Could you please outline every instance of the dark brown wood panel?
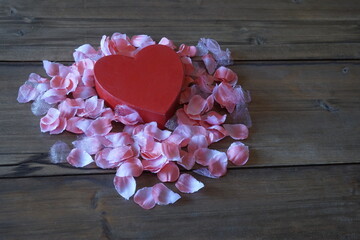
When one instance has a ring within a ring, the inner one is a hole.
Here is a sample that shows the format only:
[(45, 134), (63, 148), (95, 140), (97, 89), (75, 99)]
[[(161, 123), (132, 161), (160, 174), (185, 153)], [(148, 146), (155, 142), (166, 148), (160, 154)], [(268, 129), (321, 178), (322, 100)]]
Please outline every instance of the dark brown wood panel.
[[(112, 185), (113, 175), (104, 175), (49, 177), (9, 179), (1, 179), (0, 184), (0, 235), (2, 239), (144, 239), (288, 239), (324, 239), (360, 239), (358, 224), (360, 213), (360, 181), (359, 177), (360, 165), (353, 165), (243, 169), (230, 170), (226, 177), (215, 179), (197, 178), (205, 183), (205, 188), (194, 194), (181, 194), (182, 198), (173, 206), (158, 206), (149, 211), (143, 210), (133, 202), (124, 200), (117, 194)], [(157, 182), (156, 177), (145, 174), (138, 178), (138, 187), (151, 186)], [(174, 190), (173, 185), (166, 184)]]
[(72, 61), (72, 53), (75, 48), (85, 43), (89, 43), (98, 46), (101, 36), (105, 34), (109, 35), (115, 32), (122, 32), (130, 35), (139, 34), (149, 34), (157, 40), (164, 36), (173, 39), (178, 44), (182, 43), (195, 44), (202, 36), (216, 39), (225, 47), (229, 47), (233, 52), (234, 59), (239, 60), (336, 59), (360, 59), (359, 27), (360, 13), (360, 8), (355, 0), (341, 1), (331, 0), (327, 2), (294, 0), (269, 2), (265, 1), (229, 1), (225, 2), (211, 1), (164, 1), (160, 2), (146, 1), (108, 1), (99, 3), (98, 1), (43, 1), (38, 4), (23, 0), (13, 0), (0, 2), (0, 24), (4, 27), (0, 28), (0, 61), (37, 61), (45, 59), (60, 61)]
[[(360, 63), (356, 61), (346, 61), (342, 62), (258, 62), (238, 63), (231, 67), (239, 74), (240, 82), (243, 87), (251, 91), (253, 100), (249, 107), (253, 122), (253, 126), (250, 130), (250, 138), (244, 141), (251, 149), (251, 157), (247, 166), (267, 166), (348, 163), (360, 162), (360, 130), (358, 124), (360, 120), (360, 112), (358, 107), (360, 103), (360, 86), (359, 82), (360, 68)], [(76, 139), (75, 135), (69, 133), (53, 136), (46, 133), (40, 133), (39, 124), (39, 117), (33, 116), (30, 110), (30, 104), (17, 104), (16, 97), (18, 88), (31, 72), (44, 73), (39, 63), (1, 63), (0, 68), (0, 126), (1, 130), (0, 141), (0, 176), (7, 177), (70, 174), (87, 174), (91, 172), (102, 172), (95, 170), (74, 169), (63, 166), (55, 166), (50, 164), (47, 154), (51, 145), (60, 140), (70, 143)], [(228, 138), (211, 146), (224, 152), (233, 140)]]

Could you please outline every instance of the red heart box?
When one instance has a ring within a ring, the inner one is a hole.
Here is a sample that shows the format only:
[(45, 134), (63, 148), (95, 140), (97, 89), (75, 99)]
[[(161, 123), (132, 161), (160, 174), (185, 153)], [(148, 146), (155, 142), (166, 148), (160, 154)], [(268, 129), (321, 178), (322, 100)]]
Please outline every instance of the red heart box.
[(133, 58), (120, 55), (114, 55), (106, 56), (98, 60), (94, 67), (95, 85), (98, 95), (112, 108), (119, 104), (125, 104), (137, 110), (145, 122), (157, 121), (159, 127), (163, 128), (166, 122), (175, 112), (184, 77), (184, 72), (182, 63), (179, 57), (171, 48), (161, 45), (151, 45), (140, 50)]

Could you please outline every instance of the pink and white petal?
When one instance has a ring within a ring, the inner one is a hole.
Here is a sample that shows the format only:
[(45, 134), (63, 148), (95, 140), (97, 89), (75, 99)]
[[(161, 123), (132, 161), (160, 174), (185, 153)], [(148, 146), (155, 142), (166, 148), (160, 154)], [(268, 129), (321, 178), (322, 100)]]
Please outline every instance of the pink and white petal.
[(209, 166), (209, 164), (213, 161), (215, 160), (212, 160), (217, 158), (215, 157), (221, 153), (221, 152), (216, 150), (205, 148), (199, 148), (194, 152), (194, 156), (197, 163), (204, 166)]
[(85, 69), (83, 75), (81, 79), (83, 84), (85, 85), (83, 86), (93, 87), (95, 86), (95, 82), (93, 69)]
[(104, 148), (104, 149), (96, 153), (95, 158), (95, 162), (97, 166), (103, 169), (112, 169), (118, 167), (120, 163), (119, 161), (111, 161), (107, 160), (107, 158), (109, 154), (112, 150), (112, 148)]
[(214, 74), (214, 77), (231, 85), (235, 85), (237, 83), (238, 79), (237, 74), (230, 69), (222, 66), (218, 68)]
[(219, 177), (212, 175), (212, 174), (209, 170), (208, 168), (204, 167), (202, 168), (201, 168), (193, 170), (193, 172), (202, 176), (204, 176), (210, 178), (219, 178)]
[(53, 77), (59, 74), (59, 67), (61, 64), (53, 62), (47, 61), (48, 60), (43, 60), (43, 66), (48, 76)]
[(216, 61), (211, 54), (207, 54), (203, 56), (202, 55), (202, 59), (204, 63), (209, 74), (213, 74), (217, 66), (217, 62)]
[(94, 161), (90, 155), (85, 151), (80, 149), (75, 148), (71, 150), (71, 151), (67, 158), (67, 162), (73, 166), (76, 167), (83, 167), (88, 165)]
[(146, 142), (148, 143), (150, 142), (153, 147), (151, 149), (150, 147), (146, 145), (146, 146), (141, 148), (141, 157), (144, 159), (150, 160), (151, 159), (155, 159), (162, 155), (162, 147), (160, 142), (155, 142), (155, 140), (152, 144), (151, 141)]
[(121, 164), (118, 168), (116, 174), (116, 176), (122, 177), (125, 176), (132, 176), (137, 177), (141, 175), (143, 171), (143, 166), (141, 162), (138, 158), (130, 158), (121, 163)]
[(186, 113), (184, 109), (185, 108), (181, 108), (176, 111), (176, 113), (177, 121), (178, 125), (196, 125), (197, 123), (198, 122), (194, 120), (189, 118), (191, 117), (189, 117)]
[(169, 162), (166, 157), (162, 156), (161, 156), (156, 159), (148, 160), (142, 160), (143, 169), (149, 171), (153, 173), (156, 173), (160, 171), (163, 166)]
[(180, 146), (180, 147), (184, 147), (189, 143), (190, 139), (193, 134), (191, 129), (190, 126), (183, 124), (179, 124), (175, 129), (173, 133), (171, 134), (169, 138), (167, 138), (165, 142), (169, 142), (174, 143)]
[(247, 138), (249, 133), (248, 128), (247, 129), (246, 125), (240, 124), (223, 124), (223, 126), (230, 136), (231, 137), (236, 140), (243, 140)]
[(157, 127), (157, 123), (155, 122), (152, 122), (145, 124), (144, 131), (145, 134), (153, 137), (154, 138), (159, 141), (162, 141), (168, 138), (171, 134), (171, 132), (167, 130), (161, 130)]
[(194, 71), (194, 67), (192, 63), (192, 61), (190, 57), (184, 57), (186, 56), (182, 57), (181, 56), (181, 60), (183, 64), (184, 70), (185, 75), (193, 75)]
[(229, 160), (230, 161), (235, 165), (240, 166), (246, 164), (249, 158), (249, 147), (240, 142), (233, 142), (229, 147), (227, 151), (227, 156)]
[(196, 115), (201, 114), (204, 110), (206, 106), (206, 100), (201, 97), (200, 95), (194, 95), (190, 100), (187, 109), (186, 114), (191, 115)]
[(50, 81), (50, 87), (56, 89), (65, 89), (69, 86), (70, 82), (69, 80), (58, 75), (54, 76)]
[(107, 143), (106, 147), (116, 147), (130, 145), (134, 143), (134, 141), (128, 133), (124, 132), (119, 132), (115, 133), (110, 133), (106, 135), (105, 134), (105, 139), (109, 140), (108, 141), (108, 145)]
[(82, 130), (76, 126), (79, 121), (82, 122), (80, 121), (87, 120), (79, 117), (74, 117), (69, 119), (68, 118), (66, 130), (69, 132), (71, 132), (77, 134), (82, 134), (83, 132), (83, 130)]
[(141, 48), (143, 48), (150, 45), (154, 45), (155, 43), (150, 36), (146, 35), (134, 35), (131, 39), (131, 44), (136, 47)]
[(103, 117), (107, 118), (111, 121), (115, 120), (114, 119), (114, 113), (112, 109), (110, 108), (107, 108), (103, 109), (103, 110), (100, 116)]
[(50, 108), (45, 116), (40, 119), (40, 124), (41, 132), (46, 132), (55, 130), (59, 125), (60, 121), (59, 119), (60, 113), (58, 109), (54, 108)]
[(60, 102), (66, 99), (66, 97), (67, 91), (64, 89), (49, 89), (42, 95), (42, 99), (49, 104), (52, 104)]
[(136, 182), (134, 178), (135, 177), (130, 176), (118, 177), (120, 176), (115, 176), (113, 181), (115, 188), (120, 195), (127, 200), (129, 200), (130, 197), (134, 195), (136, 188)]
[(185, 174), (181, 174), (178, 180), (175, 184), (176, 188), (181, 192), (186, 193), (193, 193), (198, 191), (205, 186), (204, 185), (204, 184), (193, 177), (192, 175), (184, 173)]
[(152, 194), (152, 187), (145, 187), (141, 189), (140, 189), (135, 193), (134, 198), (134, 202), (136, 203), (144, 209), (152, 209), (156, 204), (154, 198)]
[(161, 168), (161, 170), (157, 173), (157, 177), (158, 177), (160, 181), (165, 182), (174, 182), (179, 178), (180, 172), (180, 171), (177, 165), (173, 162), (169, 162)]
[(166, 205), (175, 203), (175, 202), (181, 198), (182, 197), (178, 194), (172, 191), (168, 188), (162, 183), (157, 183), (159, 184), (154, 185), (152, 189), (152, 194), (156, 204), (161, 205)]
[(161, 39), (158, 44), (167, 46), (171, 48), (172, 49), (176, 49), (176, 47), (173, 42), (173, 41), (168, 39), (165, 37), (161, 38)]
[(202, 117), (202, 120), (212, 125), (220, 125), (224, 123), (226, 119), (227, 115), (226, 114), (222, 115), (215, 111), (211, 111)]
[(97, 136), (93, 137), (86, 137), (86, 136), (82, 138), (72, 142), (72, 143), (74, 146), (74, 147), (85, 151), (91, 155), (95, 154), (104, 148), (103, 147), (100, 137)]
[(228, 162), (227, 156), (224, 152), (220, 152), (211, 159), (208, 167), (211, 174), (215, 176), (220, 177), (226, 174), (227, 170), (227, 166)]
[(78, 86), (75, 91), (72, 92), (73, 97), (76, 98), (86, 99), (92, 97), (92, 96), (96, 96), (97, 94), (94, 88), (93, 87), (83, 86)]
[(181, 56), (194, 57), (196, 54), (196, 47), (194, 46), (188, 46), (184, 44), (181, 44), (179, 47), (179, 49), (177, 53), (178, 53), (180, 57)]
[(112, 127), (111, 122), (109, 119), (102, 117), (100, 117), (92, 121), (86, 130), (84, 130), (84, 133), (88, 136), (104, 136), (108, 134), (111, 131)]
[(181, 160), (176, 162), (178, 163), (177, 164), (183, 167), (188, 170), (192, 169), (195, 164), (195, 160), (194, 155), (193, 153), (189, 153), (185, 151), (181, 150)]
[(194, 135), (191, 139), (188, 145), (188, 152), (190, 153), (194, 153), (197, 149), (202, 148), (207, 148), (209, 144), (207, 139), (205, 135)]
[(181, 160), (180, 153), (180, 148), (178, 144), (170, 142), (162, 142), (161, 145), (162, 153), (168, 160), (173, 161), (179, 161)]
[(33, 83), (31, 83), (27, 81), (19, 88), (17, 100), (20, 103), (25, 103), (36, 99), (39, 94), (39, 93)]
[(126, 125), (135, 125), (140, 122), (144, 122), (143, 121), (138, 112), (135, 110), (131, 108), (126, 105), (117, 105), (115, 108), (115, 120), (120, 122)]
[(108, 161), (113, 162), (119, 163), (123, 161), (132, 157), (133, 157), (133, 154), (131, 146), (120, 146), (122, 147), (113, 148), (109, 153), (106, 158)]
[(221, 106), (226, 108), (230, 114), (231, 113), (233, 112), (238, 100), (237, 94), (234, 90), (229, 84), (223, 82), (219, 84), (221, 85), (216, 85), (213, 91), (213, 95), (216, 102), (218, 102)]
[(209, 127), (208, 126), (209, 140), (209, 144), (220, 141), (221, 140), (227, 136), (228, 136), (228, 133), (222, 126), (218, 125), (214, 125)]
[(50, 134), (59, 134), (63, 132), (66, 128), (67, 124), (67, 119), (62, 117), (59, 118), (59, 123), (57, 127), (54, 130), (50, 131)]

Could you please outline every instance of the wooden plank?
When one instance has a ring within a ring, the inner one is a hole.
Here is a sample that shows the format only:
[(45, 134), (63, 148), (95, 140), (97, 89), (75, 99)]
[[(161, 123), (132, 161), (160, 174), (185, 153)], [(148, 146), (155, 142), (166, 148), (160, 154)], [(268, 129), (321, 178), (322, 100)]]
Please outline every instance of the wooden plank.
[[(51, 239), (54, 235), (58, 239), (198, 239), (287, 239), (290, 235), (292, 239), (360, 239), (360, 232), (358, 222), (360, 215), (360, 197), (359, 164), (354, 165), (243, 169), (230, 170), (226, 177), (219, 179), (196, 178), (205, 183), (205, 188), (194, 194), (181, 194), (182, 198), (172, 206), (158, 206), (148, 211), (142, 209), (131, 201), (127, 201), (118, 196), (112, 185), (113, 175), (81, 176), (5, 179), (0, 179), (0, 233), (1, 239)], [(147, 174), (137, 179), (138, 187), (151, 186), (158, 181), (154, 177)], [(174, 190), (173, 185), (167, 185)]]
[(114, 32), (122, 32), (130, 35), (147, 33), (158, 40), (165, 35), (179, 43), (195, 44), (202, 36), (216, 39), (225, 47), (229, 47), (233, 52), (234, 60), (270, 60), (305, 59), (360, 59), (360, 47), (358, 22), (360, 18), (360, 9), (355, 0), (338, 1), (334, 0), (313, 2), (298, 0), (285, 2), (280, 0), (270, 3), (264, 0), (260, 1), (232, 1), (222, 2), (220, 7), (218, 1), (180, 1), (174, 2), (160, 1), (156, 3), (144, 1), (105, 1), (100, 8), (97, 1), (69, 0), (60, 2), (53, 0), (34, 5), (31, 1), (17, 0), (0, 2), (0, 14), (2, 13), (0, 33), (0, 61), (37, 61), (45, 59), (56, 61), (70, 61), (75, 48), (85, 43), (89, 43), (98, 46), (102, 34), (110, 35)]
[[(251, 147), (251, 159), (247, 166), (253, 167), (260, 166), (300, 165), (313, 164), (348, 163), (360, 162), (359, 154), (360, 144), (360, 130), (358, 126), (360, 119), (360, 88), (358, 76), (360, 75), (360, 63), (356, 61), (346, 61), (342, 62), (263, 62), (239, 63), (232, 67), (239, 75), (241, 84), (252, 93), (253, 102), (249, 105), (253, 123), (249, 139), (244, 142)], [(71, 174), (87, 174), (97, 170), (83, 170), (71, 169), (66, 167), (49, 165), (47, 154), (51, 145), (60, 140), (70, 143), (76, 139), (75, 135), (69, 133), (53, 136), (39, 132), (39, 117), (33, 116), (30, 111), (30, 104), (18, 104), (15, 100), (18, 88), (30, 72), (45, 74), (38, 63), (1, 63), (0, 68), (0, 124), (1, 128), (0, 143), (0, 176), (7, 177)], [(232, 141), (229, 137), (211, 146), (224, 152)]]

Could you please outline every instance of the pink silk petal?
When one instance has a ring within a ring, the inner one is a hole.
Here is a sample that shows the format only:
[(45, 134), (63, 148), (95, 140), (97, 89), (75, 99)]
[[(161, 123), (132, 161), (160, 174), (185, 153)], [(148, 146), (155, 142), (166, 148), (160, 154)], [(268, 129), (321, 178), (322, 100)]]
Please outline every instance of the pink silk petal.
[(99, 117), (91, 122), (87, 129), (83, 132), (88, 136), (103, 136), (107, 135), (110, 132), (112, 128), (111, 121), (108, 119), (103, 117)]
[(220, 152), (214, 156), (209, 162), (209, 170), (211, 174), (217, 177), (219, 177), (225, 175), (227, 171), (227, 167), (228, 161), (227, 156), (224, 152)]
[(117, 191), (124, 199), (129, 200), (129, 198), (133, 195), (134, 195), (136, 188), (136, 182), (134, 178), (135, 177), (130, 176), (118, 177), (120, 176), (115, 176), (113, 181), (115, 188)]
[(175, 143), (169, 142), (162, 142), (161, 145), (163, 155), (169, 160), (172, 161), (177, 161), (181, 160), (180, 156), (180, 152), (179, 145)]
[(211, 54), (207, 54), (203, 56), (202, 55), (202, 59), (204, 63), (209, 74), (213, 74), (217, 66), (217, 62), (216, 61)]
[(91, 155), (95, 154), (104, 148), (103, 147), (100, 137), (86, 137), (86, 136), (78, 140), (72, 142), (72, 143), (74, 146), (74, 147), (85, 151)]
[(202, 98), (202, 97), (198, 95), (194, 95), (190, 100), (187, 109), (186, 114), (193, 115), (197, 115), (203, 113), (204, 110), (206, 106), (206, 100)]
[(237, 74), (230, 69), (222, 66), (218, 68), (214, 74), (214, 77), (229, 84), (234, 86), (237, 83), (238, 79)]
[(183, 64), (184, 70), (185, 75), (192, 75), (194, 72), (194, 67), (192, 63), (192, 61), (190, 57), (184, 57), (186, 56), (182, 57), (181, 56), (181, 60)]
[(229, 160), (230, 161), (235, 165), (240, 166), (246, 164), (249, 158), (249, 147), (240, 142), (233, 142), (229, 147), (227, 151), (227, 155)]
[(157, 176), (161, 182), (174, 182), (179, 178), (180, 172), (178, 166), (173, 162), (169, 162), (161, 168), (161, 169), (157, 174)]
[(143, 48), (150, 45), (154, 45), (155, 43), (150, 36), (146, 35), (136, 35), (131, 38), (131, 44), (136, 47), (141, 48)]
[(170, 136), (171, 132), (167, 130), (160, 130), (157, 126), (157, 122), (151, 122), (146, 124), (145, 123), (144, 132), (144, 133), (155, 138), (155, 139), (159, 141), (163, 141), (164, 140)]
[(45, 116), (40, 119), (40, 124), (41, 132), (46, 132), (55, 130), (59, 125), (60, 123), (59, 116), (60, 118), (60, 112), (59, 110), (54, 108), (50, 108)]
[(195, 120), (191, 119), (190, 118), (186, 113), (184, 109), (185, 108), (181, 108), (176, 111), (177, 123), (180, 125), (195, 125), (198, 123)]
[(188, 152), (190, 153), (194, 153), (197, 149), (202, 148), (207, 148), (209, 144), (207, 139), (206, 136), (202, 135), (194, 135), (191, 139), (188, 145)]
[(216, 150), (205, 148), (199, 148), (194, 152), (194, 156), (197, 163), (204, 166), (209, 166), (211, 163), (212, 162), (218, 159), (217, 155), (222, 154), (222, 152)]
[(20, 103), (25, 103), (36, 99), (39, 94), (39, 93), (35, 87), (34, 84), (30, 83), (27, 81), (19, 88), (17, 100)]
[(158, 44), (167, 46), (171, 48), (172, 49), (176, 49), (176, 47), (173, 42), (173, 41), (170, 40), (165, 37), (161, 38), (161, 39)]
[(180, 57), (181, 56), (194, 57), (196, 54), (196, 47), (194, 46), (188, 46), (184, 44), (181, 44), (179, 47), (179, 49), (177, 53), (178, 53)]
[(202, 168), (201, 168), (193, 170), (193, 172), (199, 175), (204, 176), (210, 178), (219, 178), (219, 177), (212, 175), (208, 168), (204, 167)]
[(135, 125), (140, 122), (143, 122), (142, 118), (140, 116), (137, 111), (125, 105), (117, 105), (115, 108), (115, 120), (120, 122), (126, 125)]
[(115, 161), (111, 161), (107, 159), (107, 158), (109, 154), (112, 150), (112, 148), (105, 148), (100, 151), (96, 153), (95, 158), (95, 162), (97, 166), (103, 169), (111, 169), (115, 168), (119, 166), (121, 162), (116, 159)]
[(83, 75), (81, 79), (83, 84), (85, 85), (83, 86), (93, 87), (95, 86), (95, 82), (93, 69), (85, 69)]
[(182, 197), (178, 194), (172, 191), (168, 188), (162, 183), (157, 183), (159, 184), (154, 185), (152, 190), (152, 194), (156, 204), (161, 205), (166, 205), (175, 203), (175, 202), (181, 198)]
[(236, 140), (243, 140), (247, 138), (249, 133), (248, 129), (245, 125), (241, 124), (223, 124), (223, 126), (228, 133), (229, 133), (230, 137), (231, 137)]
[(213, 81), (213, 77), (209, 75), (203, 74), (201, 75), (195, 79), (195, 82), (200, 90), (205, 93), (211, 94), (214, 88), (213, 84), (212, 86)]
[(132, 176), (137, 177), (141, 175), (143, 171), (143, 166), (141, 162), (138, 158), (130, 158), (121, 163), (121, 164), (117, 170), (116, 175), (117, 176), (121, 177), (126, 176)]
[(177, 189), (181, 192), (186, 193), (193, 193), (198, 191), (205, 186), (204, 185), (204, 184), (196, 179), (192, 176), (189, 174), (183, 173), (185, 174), (181, 174), (178, 180), (175, 185)]
[(229, 113), (232, 113), (238, 101), (237, 93), (234, 90), (229, 84), (223, 82), (219, 84), (221, 85), (216, 85), (213, 91), (213, 95), (216, 102), (218, 102), (221, 106), (226, 108)]
[(90, 155), (85, 151), (80, 149), (75, 148), (71, 150), (71, 151), (67, 158), (67, 162), (73, 166), (76, 167), (83, 167), (88, 165), (94, 161)]
[(160, 171), (163, 166), (169, 162), (166, 157), (162, 156), (161, 156), (156, 159), (150, 160), (142, 160), (143, 168), (145, 170), (149, 171), (153, 173), (156, 173)]
[(89, 98), (93, 96), (96, 96), (97, 94), (94, 88), (92, 87), (82, 86), (78, 86), (74, 92), (72, 93), (74, 98), (78, 98), (85, 99)]
[(145, 187), (141, 189), (140, 189), (135, 193), (134, 198), (134, 202), (136, 203), (144, 209), (152, 209), (156, 204), (154, 198), (152, 194), (152, 187)]
[(67, 91), (64, 89), (49, 89), (42, 95), (42, 99), (46, 101), (49, 105), (50, 104), (58, 103), (66, 99), (66, 97)]
[(73, 133), (78, 134), (82, 134), (84, 131), (81, 129), (87, 129), (91, 122), (91, 120), (86, 119), (78, 117), (74, 117), (69, 119), (68, 118), (66, 130)]
[(67, 124), (67, 119), (62, 117), (59, 118), (59, 123), (57, 127), (53, 130), (48, 133), (52, 134), (59, 134), (63, 132), (66, 128)]
[(109, 153), (106, 158), (108, 161), (116, 163), (119, 163), (129, 158), (133, 157), (133, 154), (131, 146), (120, 146), (122, 147), (113, 148)]
[(48, 76), (53, 77), (59, 74), (59, 67), (61, 64), (53, 62), (47, 61), (48, 60), (43, 60), (43, 66)]
[(183, 167), (188, 170), (191, 170), (193, 167), (195, 163), (194, 153), (189, 153), (185, 151), (181, 150), (181, 160), (176, 162), (178, 163), (177, 164)]
[(211, 111), (202, 117), (202, 120), (212, 125), (220, 125), (224, 123), (226, 119), (227, 115), (226, 114), (222, 115), (217, 112), (213, 111)]
[(130, 145), (134, 143), (134, 141), (128, 133), (124, 132), (119, 132), (115, 133), (110, 133), (104, 136), (107, 141), (103, 144), (107, 147), (118, 147), (123, 146)]

